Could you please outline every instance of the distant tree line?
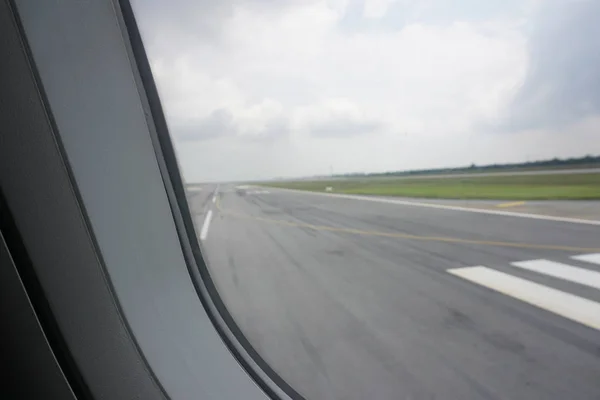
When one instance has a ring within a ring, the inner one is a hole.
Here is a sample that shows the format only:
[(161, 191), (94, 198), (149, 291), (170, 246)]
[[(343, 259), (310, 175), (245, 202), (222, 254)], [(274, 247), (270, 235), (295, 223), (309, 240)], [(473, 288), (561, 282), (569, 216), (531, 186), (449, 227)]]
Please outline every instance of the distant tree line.
[(479, 166), (475, 164), (468, 166), (452, 168), (444, 168), (402, 171), (394, 171), (379, 173), (353, 173), (334, 175), (338, 177), (383, 176), (381, 177), (390, 176), (420, 175), (439, 174), (464, 173), (485, 172), (509, 170), (546, 169), (574, 168), (579, 167), (583, 168), (588, 167), (592, 168), (596, 167), (600, 167), (600, 156), (594, 156), (588, 155), (583, 157), (562, 159), (556, 158), (545, 160), (506, 164), (492, 164)]

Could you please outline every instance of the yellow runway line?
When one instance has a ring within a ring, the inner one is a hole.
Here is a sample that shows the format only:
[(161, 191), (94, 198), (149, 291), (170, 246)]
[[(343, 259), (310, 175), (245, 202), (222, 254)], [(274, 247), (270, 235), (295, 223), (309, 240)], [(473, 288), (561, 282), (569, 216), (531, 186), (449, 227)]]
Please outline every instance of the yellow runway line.
[(556, 250), (578, 252), (595, 252), (600, 251), (600, 248), (591, 248), (572, 246), (568, 246), (557, 244), (540, 244), (516, 242), (494, 241), (459, 238), (457, 237), (447, 237), (425, 236), (401, 233), (374, 231), (369, 231), (357, 229), (318, 225), (260, 217), (240, 213), (232, 212), (218, 208), (222, 215), (253, 220), (268, 223), (282, 225), (292, 227), (299, 227), (312, 229), (316, 231), (325, 231), (352, 234), (366, 236), (386, 237), (391, 238), (421, 241), (441, 242), (505, 247), (535, 249)]
[(497, 207), (504, 208), (512, 207), (517, 206), (523, 205), (527, 202), (523, 201), (517, 201), (513, 202), (509, 202), (498, 204)]

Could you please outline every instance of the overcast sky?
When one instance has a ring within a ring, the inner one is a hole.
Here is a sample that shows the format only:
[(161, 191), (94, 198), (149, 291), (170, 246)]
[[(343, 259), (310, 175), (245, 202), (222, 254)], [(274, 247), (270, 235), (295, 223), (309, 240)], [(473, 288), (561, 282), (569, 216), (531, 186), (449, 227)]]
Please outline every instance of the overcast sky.
[(520, 161), (600, 153), (600, 23), (600, 1), (588, 0), (422, 0), (133, 0), (136, 13), (184, 174), (187, 181), (245, 180), (355, 172), (370, 172)]

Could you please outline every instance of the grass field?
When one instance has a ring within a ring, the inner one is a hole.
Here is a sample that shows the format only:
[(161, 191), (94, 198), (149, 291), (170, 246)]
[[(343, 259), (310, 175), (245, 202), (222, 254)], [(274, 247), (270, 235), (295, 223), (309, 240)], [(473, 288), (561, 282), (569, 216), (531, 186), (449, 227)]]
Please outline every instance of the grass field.
[[(441, 170), (437, 170), (411, 171), (395, 173), (387, 173), (371, 174), (370, 177), (384, 178), (389, 177), (417, 177), (422, 176), (424, 177), (440, 175), (448, 175), (467, 174), (471, 175), (478, 174), (501, 173), (530, 172), (560, 170), (567, 170), (578, 169), (582, 170), (587, 169), (600, 169), (600, 163), (590, 163), (586, 164), (560, 165), (532, 166), (525, 167), (523, 166), (507, 167), (508, 166), (494, 168), (484, 167), (478, 167), (473, 169), (467, 168), (460, 169), (460, 168)], [(344, 178), (344, 176), (339, 177)]]
[(328, 180), (304, 180), (296, 181), (266, 182), (261, 185), (266, 186), (313, 191), (324, 191), (328, 187), (332, 187), (334, 193), (434, 198), (465, 199), (553, 200), (560, 199), (600, 199), (600, 173), (589, 173), (587, 174), (491, 176), (481, 177), (472, 176), (466, 177), (409, 179), (397, 178), (380, 179), (374, 178), (355, 178)]

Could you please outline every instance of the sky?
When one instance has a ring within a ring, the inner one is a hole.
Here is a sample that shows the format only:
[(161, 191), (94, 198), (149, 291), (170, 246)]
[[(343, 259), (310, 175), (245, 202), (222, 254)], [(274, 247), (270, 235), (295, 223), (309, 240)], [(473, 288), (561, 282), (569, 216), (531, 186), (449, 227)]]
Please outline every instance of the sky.
[(590, 0), (207, 0), (133, 0), (133, 5), (186, 182), (254, 180), (361, 172), (378, 172), (512, 162), (600, 154), (600, 24), (596, 23), (600, 2)]

